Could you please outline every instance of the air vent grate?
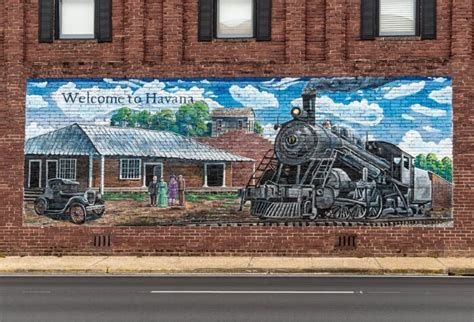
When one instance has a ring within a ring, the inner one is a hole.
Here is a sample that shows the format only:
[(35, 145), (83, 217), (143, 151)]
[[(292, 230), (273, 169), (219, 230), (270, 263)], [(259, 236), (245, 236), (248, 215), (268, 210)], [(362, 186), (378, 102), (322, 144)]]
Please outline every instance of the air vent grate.
[(101, 247), (99, 248), (107, 247), (111, 247), (111, 235), (94, 235), (93, 238), (93, 243), (94, 247)]
[(357, 245), (356, 240), (357, 240), (357, 236), (355, 235), (338, 235), (336, 239), (336, 243), (335, 248), (340, 249), (355, 249)]

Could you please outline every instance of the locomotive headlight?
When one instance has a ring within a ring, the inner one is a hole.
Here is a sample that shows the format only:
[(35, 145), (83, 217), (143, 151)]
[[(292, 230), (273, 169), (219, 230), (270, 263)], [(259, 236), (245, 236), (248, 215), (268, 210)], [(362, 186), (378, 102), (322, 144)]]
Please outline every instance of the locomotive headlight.
[(302, 112), (300, 108), (298, 107), (294, 107), (293, 109), (292, 107), (291, 114), (294, 118), (297, 118), (301, 116)]
[(295, 145), (297, 143), (298, 139), (296, 135), (294, 134), (292, 134), (287, 137), (286, 141), (288, 145)]

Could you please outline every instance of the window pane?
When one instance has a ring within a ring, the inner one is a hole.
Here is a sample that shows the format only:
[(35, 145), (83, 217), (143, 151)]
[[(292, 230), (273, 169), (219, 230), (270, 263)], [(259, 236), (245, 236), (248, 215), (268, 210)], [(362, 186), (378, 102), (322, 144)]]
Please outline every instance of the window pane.
[(61, 0), (60, 24), (61, 38), (90, 38), (94, 37), (94, 0)]
[(223, 38), (253, 37), (253, 0), (218, 0), (217, 19), (217, 37)]
[(120, 177), (122, 179), (140, 179), (141, 177), (141, 163), (140, 159), (123, 159), (119, 161), (121, 165), (120, 170), (121, 168)]
[(68, 179), (75, 180), (76, 178), (76, 160), (74, 159), (61, 159), (59, 165), (59, 177), (63, 179)]
[(380, 36), (394, 36), (415, 35), (415, 26), (416, 0), (380, 0)]

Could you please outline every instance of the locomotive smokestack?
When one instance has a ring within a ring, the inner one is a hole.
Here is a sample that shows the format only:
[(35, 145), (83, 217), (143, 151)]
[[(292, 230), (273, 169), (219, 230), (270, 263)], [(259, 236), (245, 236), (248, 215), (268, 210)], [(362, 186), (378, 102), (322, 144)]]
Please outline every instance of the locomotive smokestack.
[(304, 120), (309, 123), (313, 125), (315, 124), (315, 120), (316, 112), (315, 113), (316, 105), (316, 93), (312, 94), (304, 94), (302, 95), (303, 105), (303, 110), (305, 114)]

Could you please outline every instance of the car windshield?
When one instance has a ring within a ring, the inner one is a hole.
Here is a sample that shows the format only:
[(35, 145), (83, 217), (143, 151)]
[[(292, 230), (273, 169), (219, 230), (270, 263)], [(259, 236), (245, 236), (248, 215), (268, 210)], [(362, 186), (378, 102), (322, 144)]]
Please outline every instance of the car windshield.
[(63, 184), (61, 188), (61, 191), (64, 193), (76, 193), (77, 191), (77, 185), (67, 184)]

